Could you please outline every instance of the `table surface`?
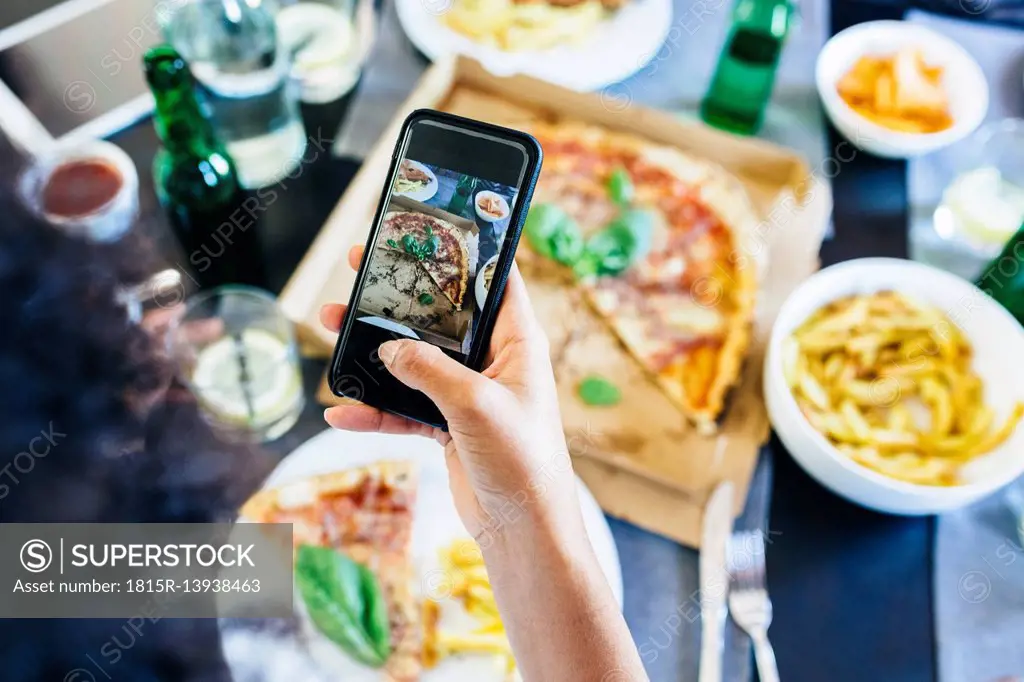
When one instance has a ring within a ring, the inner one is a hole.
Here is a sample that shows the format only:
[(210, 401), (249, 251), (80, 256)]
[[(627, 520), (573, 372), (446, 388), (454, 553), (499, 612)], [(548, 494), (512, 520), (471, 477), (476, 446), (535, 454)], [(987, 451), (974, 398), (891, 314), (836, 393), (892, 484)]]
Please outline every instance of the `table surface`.
[[(776, 611), (771, 632), (783, 678), (790, 682), (889, 680), (896, 682), (930, 682), (936, 679), (934, 629), (931, 589), (934, 519), (886, 517), (845, 502), (812, 481), (774, 439), (769, 449), (775, 464), (770, 521), (771, 541), (767, 552), (769, 587)], [(822, 248), (823, 264), (865, 256), (906, 256), (907, 197), (905, 164), (859, 154), (833, 179), (835, 237)], [(323, 154), (281, 184), (279, 197), (261, 217), (259, 228), (267, 263), (267, 288), (280, 291), (357, 169), (357, 163)], [(629, 625), (638, 644), (664, 637), (665, 618), (676, 606), (667, 603), (663, 614), (650, 607), (630, 613), (631, 600), (651, 604), (650, 594), (670, 590), (664, 582), (673, 580), (673, 566), (682, 565), (689, 550), (623, 522), (610, 520), (622, 557)], [(150, 166), (158, 143), (148, 120), (111, 138), (128, 152), (140, 170), (140, 229), (151, 235), (172, 260), (177, 258), (153, 190)], [(839, 2), (832, 2), (832, 32), (859, 21), (900, 16), (903, 9), (894, 3)], [(281, 457), (324, 428), (321, 410), (311, 398), (298, 425), (269, 447)], [(303, 108), (308, 131), (330, 147), (328, 139), (348, 108), (345, 100), (333, 105)], [(0, 27), (27, 15), (28, 8), (52, 5), (54, 0), (6, 0), (0, 8)], [(322, 374), (323, 362), (306, 360), (303, 366), (305, 386), (312, 397)], [(631, 549), (640, 547), (645, 557), (657, 557), (657, 567), (630, 561)], [(679, 669), (677, 679), (689, 679), (693, 671)], [(841, 141), (831, 130), (830, 149)]]

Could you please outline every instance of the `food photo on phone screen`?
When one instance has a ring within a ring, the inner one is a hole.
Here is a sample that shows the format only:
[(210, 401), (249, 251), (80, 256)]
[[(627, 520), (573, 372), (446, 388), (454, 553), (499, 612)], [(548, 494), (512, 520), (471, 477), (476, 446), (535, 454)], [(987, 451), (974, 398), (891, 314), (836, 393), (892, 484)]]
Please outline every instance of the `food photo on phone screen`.
[(417, 146), (415, 133), (396, 172), (379, 232), (367, 262), (366, 279), (358, 305), (359, 321), (385, 329), (402, 337), (421, 339), (467, 357), (472, 345), (476, 323), (484, 307), (517, 194), (517, 187), (474, 174), (469, 166), (453, 164), (450, 155), (434, 153), (428, 145)]

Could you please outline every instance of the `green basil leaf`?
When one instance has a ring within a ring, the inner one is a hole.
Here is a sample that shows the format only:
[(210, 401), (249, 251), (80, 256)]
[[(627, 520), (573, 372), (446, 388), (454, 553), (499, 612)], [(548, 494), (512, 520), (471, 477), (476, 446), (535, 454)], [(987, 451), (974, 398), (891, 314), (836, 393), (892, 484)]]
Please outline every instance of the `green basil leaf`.
[(404, 234), (401, 241), (403, 247), (406, 252), (414, 256), (417, 242), (414, 236), (410, 234)]
[(392, 650), (391, 641), (390, 624), (385, 600), (376, 577), (366, 566), (359, 565), (361, 597), (365, 607), (363, 619), (363, 626), (378, 655), (383, 659), (387, 659)]
[(553, 204), (539, 204), (531, 208), (524, 225), (524, 230), (528, 243), (538, 254), (567, 265), (572, 265), (582, 252), (583, 240), (579, 227), (565, 211)]
[(434, 298), (430, 293), (424, 292), (419, 294), (418, 299), (419, 303), (423, 305), (429, 305), (434, 302)]
[(386, 240), (386, 244), (391, 247), (395, 249), (401, 248), (397, 241), (393, 240), (395, 239), (388, 239)]
[(390, 633), (380, 628), (381, 591), (372, 572), (368, 577), (363, 573), (369, 571), (334, 549), (301, 544), (296, 552), (295, 569), (296, 582), (311, 619), (320, 631), (356, 660), (373, 667), (381, 667), (390, 653)]
[(620, 167), (615, 169), (608, 178), (607, 185), (609, 196), (613, 202), (622, 207), (627, 207), (633, 199), (634, 193), (634, 186), (629, 174), (625, 169)]
[(588, 267), (597, 275), (614, 275), (619, 274), (647, 255), (651, 248), (655, 216), (650, 211), (630, 209), (623, 212), (601, 231), (592, 235), (587, 242), (585, 259), (593, 263)]
[(583, 379), (577, 387), (577, 393), (584, 403), (591, 406), (610, 406), (618, 404), (621, 400), (621, 391), (613, 384), (607, 380), (597, 375), (590, 375)]

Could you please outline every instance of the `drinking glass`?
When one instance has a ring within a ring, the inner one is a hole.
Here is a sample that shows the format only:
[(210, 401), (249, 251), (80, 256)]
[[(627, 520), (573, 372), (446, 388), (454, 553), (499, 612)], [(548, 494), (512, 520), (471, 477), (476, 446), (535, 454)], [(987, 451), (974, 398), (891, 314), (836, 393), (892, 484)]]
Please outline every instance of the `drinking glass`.
[(956, 176), (945, 189), (931, 221), (913, 221), (909, 237), (910, 254), (913, 259), (934, 265), (970, 280), (975, 279), (989, 262), (996, 257), (1007, 240), (1014, 235), (1024, 219), (1024, 120), (1011, 118), (989, 123), (976, 132), (963, 147), (954, 170)]
[(172, 329), (169, 338), (172, 354), (179, 364), (182, 376), (211, 420), (257, 442), (273, 440), (288, 431), (298, 419), (304, 404), (298, 349), (291, 324), (284, 316), (272, 295), (257, 288), (237, 285), (228, 285), (200, 293), (186, 301), (185, 312)]

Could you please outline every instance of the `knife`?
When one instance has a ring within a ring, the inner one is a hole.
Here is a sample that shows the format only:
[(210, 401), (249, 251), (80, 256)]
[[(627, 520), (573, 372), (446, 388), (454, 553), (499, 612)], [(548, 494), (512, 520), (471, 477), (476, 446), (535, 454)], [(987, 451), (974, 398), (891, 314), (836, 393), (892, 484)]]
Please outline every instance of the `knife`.
[(722, 682), (725, 624), (727, 615), (726, 600), (729, 582), (726, 560), (728, 542), (732, 532), (734, 491), (731, 481), (723, 481), (716, 487), (704, 509), (699, 560), (699, 572), (701, 615), (701, 645), (698, 682)]

